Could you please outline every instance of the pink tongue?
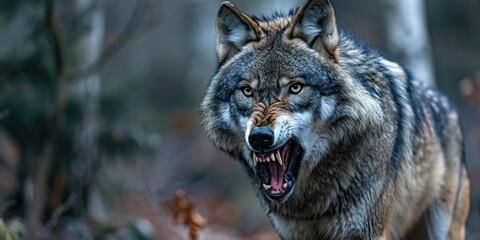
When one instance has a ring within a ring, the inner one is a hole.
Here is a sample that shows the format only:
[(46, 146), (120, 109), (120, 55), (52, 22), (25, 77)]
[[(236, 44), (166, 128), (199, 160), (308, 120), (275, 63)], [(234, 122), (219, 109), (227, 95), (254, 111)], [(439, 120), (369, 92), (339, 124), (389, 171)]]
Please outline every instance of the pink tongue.
[(281, 152), (281, 156), (283, 160), (283, 165), (281, 165), (276, 161), (271, 161), (268, 163), (270, 175), (270, 184), (274, 190), (281, 190), (283, 187), (283, 182), (285, 174), (287, 167), (287, 154), (288, 144), (285, 144), (282, 148), (280, 152)]
[(270, 174), (270, 185), (271, 185), (273, 189), (279, 190), (282, 189), (283, 182), (286, 170), (286, 164), (281, 165), (277, 162), (272, 162), (272, 161), (268, 163)]

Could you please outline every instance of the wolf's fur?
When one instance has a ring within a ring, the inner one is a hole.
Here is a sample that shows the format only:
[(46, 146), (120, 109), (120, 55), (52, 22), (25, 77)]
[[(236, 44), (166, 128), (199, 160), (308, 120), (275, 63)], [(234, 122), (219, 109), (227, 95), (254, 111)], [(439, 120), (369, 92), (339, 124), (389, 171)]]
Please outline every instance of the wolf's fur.
[[(462, 136), (456, 111), (444, 96), (424, 86), (406, 72), (404, 68), (358, 42), (346, 33), (337, 29), (333, 8), (328, 0), (310, 0), (289, 16), (276, 16), (270, 19), (249, 17), (228, 2), (224, 2), (217, 18), (217, 51), (219, 66), (207, 87), (201, 106), (206, 131), (216, 147), (229, 155), (241, 164), (252, 181), (254, 189), (277, 232), (284, 239), (464, 239), (464, 226), (469, 206), (469, 182), (463, 160)], [(303, 150), (292, 192), (279, 200), (270, 198), (262, 186), (264, 181), (251, 155), (254, 149), (248, 141), (253, 127), (271, 128), (274, 138), (273, 146), (279, 147), (290, 139), (295, 139)], [(289, 89), (296, 82), (304, 88), (294, 95)]]

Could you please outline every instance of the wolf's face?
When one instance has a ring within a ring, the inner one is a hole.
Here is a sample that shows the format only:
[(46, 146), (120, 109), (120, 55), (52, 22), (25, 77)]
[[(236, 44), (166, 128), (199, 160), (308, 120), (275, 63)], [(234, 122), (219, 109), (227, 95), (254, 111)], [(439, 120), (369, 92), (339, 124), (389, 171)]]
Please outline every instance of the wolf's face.
[(349, 71), (341, 71), (341, 60), (338, 48), (338, 38), (333, 9), (327, 0), (306, 2), (294, 16), (276, 18), (269, 21), (250, 18), (226, 1), (222, 6), (217, 19), (217, 52), (220, 64), (218, 71), (212, 78), (208, 86), (201, 106), (206, 132), (213, 141), (216, 147), (227, 153), (242, 163), (253, 180), (255, 188), (265, 193), (269, 200), (283, 202), (294, 192), (294, 188), (309, 176), (310, 171), (321, 161), (324, 152), (348, 133), (345, 131), (361, 131), (371, 122), (381, 121), (381, 107), (361, 84), (353, 81)]

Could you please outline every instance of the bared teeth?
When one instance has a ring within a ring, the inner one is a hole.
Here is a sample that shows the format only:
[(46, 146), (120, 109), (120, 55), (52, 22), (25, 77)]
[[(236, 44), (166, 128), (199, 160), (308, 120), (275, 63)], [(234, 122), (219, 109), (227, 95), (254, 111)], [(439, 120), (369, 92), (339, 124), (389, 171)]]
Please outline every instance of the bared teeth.
[(284, 183), (283, 185), (283, 189), (284, 187), (286, 190), (287, 187), (287, 183)]
[(263, 184), (263, 188), (264, 186), (265, 190), (268, 190), (272, 188), (272, 186), (270, 185)]
[(276, 153), (276, 158), (281, 166), (282, 164), (283, 166), (283, 162), (280, 154), (280, 150), (279, 149)]
[(263, 162), (278, 161), (280, 165), (283, 165), (283, 161), (280, 154), (280, 150), (278, 150), (275, 152), (270, 154), (270, 156), (258, 157), (255, 152), (252, 152), (252, 157), (254, 161), (254, 165), (257, 166), (258, 162)]

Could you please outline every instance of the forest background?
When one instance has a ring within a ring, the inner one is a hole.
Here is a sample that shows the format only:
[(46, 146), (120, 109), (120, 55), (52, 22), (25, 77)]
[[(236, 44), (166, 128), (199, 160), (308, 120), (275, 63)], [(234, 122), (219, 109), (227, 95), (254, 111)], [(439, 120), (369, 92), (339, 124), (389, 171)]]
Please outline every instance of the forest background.
[[(203, 133), (197, 109), (205, 86), (216, 67), (215, 46), (215, 19), (221, 0), (15, 0), (0, 0), (0, 232), (32, 239), (183, 239), (200, 237), (206, 239), (278, 239), (259, 204), (246, 177), (238, 165), (215, 150)], [(405, 1), (383, 0), (364, 0), (360, 1), (332, 0), (337, 16), (337, 23), (371, 46), (411, 68), (414, 73), (428, 79), (458, 107), (464, 126), (467, 163), (472, 181), (472, 209), (468, 224), (471, 231), (479, 231), (480, 207), (480, 26), (480, 0), (413, 0)], [(289, 9), (302, 4), (301, 0), (232, 1), (240, 9), (250, 14), (260, 15)]]

